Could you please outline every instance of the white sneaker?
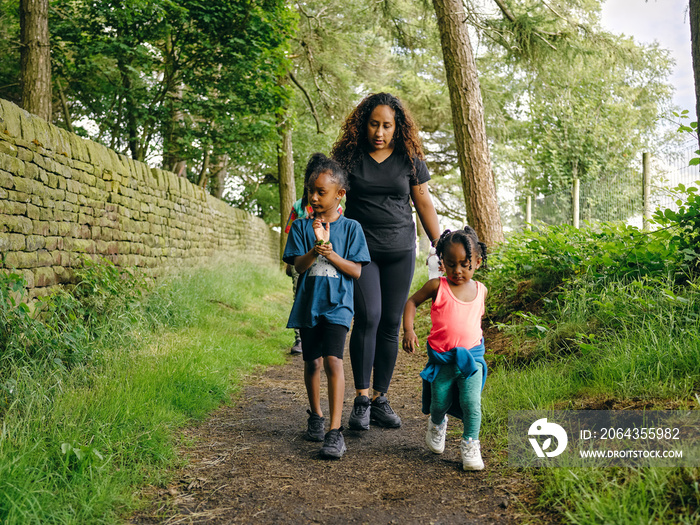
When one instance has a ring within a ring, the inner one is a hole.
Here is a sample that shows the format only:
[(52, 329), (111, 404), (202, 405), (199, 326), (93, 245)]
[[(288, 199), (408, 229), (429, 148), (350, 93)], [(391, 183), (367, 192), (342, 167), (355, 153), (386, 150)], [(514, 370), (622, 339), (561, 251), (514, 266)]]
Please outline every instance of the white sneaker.
[(470, 440), (463, 439), (461, 440), (460, 447), (463, 465), (463, 470), (480, 470), (484, 469), (484, 463), (481, 456), (480, 449), (480, 441), (469, 439)]
[(441, 454), (444, 452), (447, 423), (448, 420), (446, 416), (445, 416), (441, 424), (437, 425), (433, 423), (429, 416), (428, 421), (428, 428), (426, 434), (426, 444), (431, 451), (437, 454)]

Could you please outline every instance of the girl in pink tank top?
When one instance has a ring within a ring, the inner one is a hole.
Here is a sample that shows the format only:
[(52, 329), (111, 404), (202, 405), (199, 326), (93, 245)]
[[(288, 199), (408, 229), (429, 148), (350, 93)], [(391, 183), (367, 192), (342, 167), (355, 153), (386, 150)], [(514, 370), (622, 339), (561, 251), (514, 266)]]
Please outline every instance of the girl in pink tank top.
[(484, 285), (472, 279), (475, 272), (486, 260), (486, 245), (480, 242), (476, 232), (467, 225), (463, 230), (454, 231), (446, 230), (439, 239), (436, 250), (444, 267), (446, 276), (430, 280), (406, 302), (403, 317), (404, 336), (403, 349), (412, 354), (419, 345), (413, 326), (417, 307), (428, 299), (432, 300), (431, 316), (432, 326), (427, 345), (429, 361), (420, 376), (424, 379), (423, 412), (430, 415), (426, 435), (427, 447), (438, 455), (444, 451), (448, 412), (463, 420), (464, 428), (460, 448), (464, 470), (482, 470), (484, 466), (480, 450), (479, 434), (481, 419), (481, 394), (487, 371), (481, 325), (487, 291)]

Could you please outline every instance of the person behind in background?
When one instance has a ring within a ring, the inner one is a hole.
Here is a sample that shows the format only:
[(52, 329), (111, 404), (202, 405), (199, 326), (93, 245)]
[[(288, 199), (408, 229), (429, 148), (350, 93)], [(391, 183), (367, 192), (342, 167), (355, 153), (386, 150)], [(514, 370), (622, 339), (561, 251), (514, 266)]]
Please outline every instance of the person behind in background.
[[(439, 235), (438, 219), (427, 186), (429, 176), (416, 124), (398, 98), (385, 92), (366, 96), (351, 113), (343, 124), (340, 137), (332, 149), (331, 156), (348, 171), (349, 179), (345, 215), (361, 224), (366, 237), (372, 262), (363, 268), (362, 275), (355, 282), (355, 317), (350, 342), (350, 353), (356, 396), (348, 427), (358, 430), (368, 430), (371, 422), (387, 428), (401, 427), (401, 419), (392, 409), (386, 396), (392, 378), (398, 352), (401, 316), (409, 291), (415, 267), (416, 239), (411, 203), (415, 206), (418, 216), (431, 240), (436, 240)], [(372, 398), (369, 397), (370, 379), (373, 389)]]
[[(304, 378), (309, 404), (306, 439), (324, 442), (319, 454), (325, 458), (340, 458), (346, 450), (341, 423), (345, 384), (342, 360), (347, 333), (351, 325), (353, 314), (353, 281), (360, 276), (362, 265), (368, 263), (370, 258), (363, 232), (359, 224), (338, 213), (338, 202), (346, 194), (347, 175), (337, 162), (319, 153), (311, 156), (307, 170), (310, 174), (305, 191), (313, 212), (313, 218), (293, 220), (283, 255), (284, 262), (292, 264), (300, 275), (297, 292), (287, 326), (300, 329), (304, 367)], [(327, 375), (330, 418), (330, 430), (324, 434), (325, 421), (320, 402), (320, 377), (322, 365)]]
[(480, 242), (475, 231), (467, 225), (464, 230), (444, 231), (437, 244), (436, 251), (443, 263), (446, 276), (430, 280), (407, 300), (403, 316), (403, 349), (412, 354), (419, 345), (414, 329), (414, 320), (417, 307), (428, 299), (432, 299), (431, 316), (432, 326), (427, 343), (428, 363), (421, 373), (423, 380), (423, 413), (429, 414), (426, 444), (433, 453), (440, 454), (444, 452), (448, 413), (463, 420), (464, 428), (460, 448), (464, 470), (482, 470), (484, 466), (480, 450), (479, 434), (481, 421), (481, 394), (487, 373), (481, 321), (485, 309), (486, 287), (472, 278), (476, 270), (486, 263), (486, 245)]
[[(304, 196), (294, 203), (284, 231), (287, 235), (290, 232), (292, 223), (294, 221), (301, 218), (307, 218), (310, 214), (306, 200), (306, 195), (304, 190)], [(286, 264), (286, 275), (292, 278), (293, 284), (293, 295), (296, 296), (297, 287), (299, 275), (292, 264)], [(298, 328), (294, 328), (295, 339), (290, 351), (291, 354), (302, 354), (302, 346), (300, 333)]]

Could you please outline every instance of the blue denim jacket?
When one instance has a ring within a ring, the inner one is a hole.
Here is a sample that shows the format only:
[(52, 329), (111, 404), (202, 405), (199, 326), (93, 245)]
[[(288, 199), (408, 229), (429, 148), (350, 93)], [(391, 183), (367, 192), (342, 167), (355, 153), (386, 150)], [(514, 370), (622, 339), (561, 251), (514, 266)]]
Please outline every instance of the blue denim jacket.
[[(422, 403), (422, 411), (425, 415), (430, 413), (431, 390), (431, 384), (438, 374), (443, 364), (455, 364), (465, 377), (469, 377), (478, 371), (477, 363), (481, 363), (483, 372), (482, 381), (482, 391), (484, 386), (487, 375), (487, 365), (484, 359), (485, 349), (483, 337), (480, 344), (468, 349), (461, 347), (456, 347), (446, 352), (439, 353), (434, 351), (427, 343), (427, 353), (429, 359), (425, 367), (419, 374), (423, 380)], [(455, 417), (462, 419), (462, 413), (458, 403), (453, 403), (452, 408), (447, 412)]]

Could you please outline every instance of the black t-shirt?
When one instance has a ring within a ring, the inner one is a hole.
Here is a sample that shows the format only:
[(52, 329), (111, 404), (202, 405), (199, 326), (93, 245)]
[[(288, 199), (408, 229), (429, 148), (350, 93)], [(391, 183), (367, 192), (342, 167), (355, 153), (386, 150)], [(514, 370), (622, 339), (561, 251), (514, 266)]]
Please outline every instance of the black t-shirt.
[(380, 164), (366, 152), (361, 161), (349, 174), (349, 189), (347, 193), (345, 215), (349, 218), (356, 220), (361, 224), (371, 253), (409, 251), (415, 247), (415, 225), (413, 221), (411, 202), (411, 186), (421, 184), (431, 180), (425, 161), (414, 159), (415, 176), (412, 176), (412, 163), (406, 155), (394, 152)]

